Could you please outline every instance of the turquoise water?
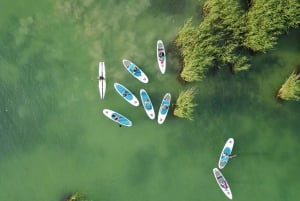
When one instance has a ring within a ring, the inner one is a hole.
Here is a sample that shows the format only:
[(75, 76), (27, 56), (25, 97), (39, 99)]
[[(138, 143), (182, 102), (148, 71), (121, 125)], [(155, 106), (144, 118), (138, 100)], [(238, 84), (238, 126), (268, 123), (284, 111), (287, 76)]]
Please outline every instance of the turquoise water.
[[(204, 82), (197, 84), (199, 91), (196, 101), (198, 105), (194, 121), (179, 119), (169, 115), (163, 125), (158, 125), (157, 120), (150, 120), (141, 106), (137, 108), (130, 105), (117, 94), (112, 86), (115, 81), (123, 84), (137, 95), (141, 88), (147, 89), (156, 111), (164, 94), (171, 91), (173, 103), (181, 89), (194, 85), (183, 85), (176, 79), (181, 68), (171, 43), (180, 27), (189, 16), (198, 16), (200, 0), (171, 0), (163, 1), (151, 0), (53, 1), (4, 1), (0, 3), (0, 178), (0, 200), (51, 201), (63, 200), (70, 192), (84, 191), (90, 200), (123, 201), (168, 201), (227, 200), (217, 185), (211, 171), (216, 165), (223, 145), (228, 137), (234, 137), (236, 142), (233, 152), (239, 155), (230, 162), (222, 172), (229, 183), (235, 200), (247, 201), (252, 200), (276, 201), (297, 200), (300, 184), (297, 168), (300, 164), (297, 155), (299, 151), (299, 128), (300, 108), (298, 102), (279, 102), (273, 96), (287, 77), (300, 63), (300, 48), (299, 31), (293, 31), (282, 37), (275, 49), (266, 54), (255, 56), (250, 71), (232, 75), (227, 68), (210, 74)], [(148, 84), (141, 83), (130, 75), (122, 65), (122, 58), (130, 59), (142, 68), (150, 80)], [(120, 127), (102, 115), (103, 108), (109, 108), (117, 111), (131, 119), (134, 125), (130, 128)], [(165, 75), (161, 75), (156, 63), (155, 47), (157, 39), (162, 39), (167, 49), (167, 70)], [(97, 83), (98, 63), (101, 59), (106, 62), (107, 78), (107, 89), (105, 101), (100, 101)]]

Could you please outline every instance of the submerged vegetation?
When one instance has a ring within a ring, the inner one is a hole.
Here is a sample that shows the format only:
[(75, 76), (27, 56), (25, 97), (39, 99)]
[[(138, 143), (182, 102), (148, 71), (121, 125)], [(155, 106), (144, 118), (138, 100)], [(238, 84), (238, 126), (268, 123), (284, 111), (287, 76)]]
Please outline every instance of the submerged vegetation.
[(277, 94), (277, 98), (284, 100), (291, 100), (300, 101), (300, 73), (293, 72), (288, 78), (283, 85), (282, 85)]
[(193, 100), (196, 94), (196, 92), (195, 88), (191, 88), (184, 91), (180, 92), (179, 96), (176, 101), (175, 108), (173, 114), (178, 117), (185, 118), (191, 120), (193, 120), (193, 117), (194, 107), (197, 105), (193, 103)]
[(84, 194), (80, 192), (76, 192), (72, 194), (65, 200), (68, 201), (90, 201), (86, 199)]
[(202, 81), (209, 69), (214, 68), (219, 68), (228, 66), (235, 72), (250, 69), (249, 59), (250, 52), (264, 52), (274, 47), (279, 36), (290, 28), (295, 28), (299, 26), (300, 22), (300, 3), (296, 0), (289, 0), (285, 1), (277, 0), (252, 0), (246, 9), (243, 8), (239, 1), (233, 0), (208, 0), (204, 3), (203, 10), (203, 20), (199, 26), (192, 26), (192, 19), (188, 20), (179, 32), (175, 42), (176, 46), (178, 47), (183, 60), (183, 66), (181, 74), (181, 78), (187, 82)]

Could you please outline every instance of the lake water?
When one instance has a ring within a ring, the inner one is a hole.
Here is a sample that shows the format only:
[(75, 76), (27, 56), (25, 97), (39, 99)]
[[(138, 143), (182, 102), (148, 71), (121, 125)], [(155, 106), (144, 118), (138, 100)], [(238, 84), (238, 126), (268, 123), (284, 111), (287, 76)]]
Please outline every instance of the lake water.
[[(207, 77), (203, 82), (183, 85), (176, 79), (181, 68), (172, 44), (177, 32), (188, 17), (199, 18), (200, 0), (98, 0), (79, 1), (74, 0), (14, 1), (2, 0), (0, 4), (0, 200), (11, 201), (61, 201), (71, 192), (80, 191), (85, 192), (90, 200), (121, 201), (171, 201), (227, 200), (217, 185), (211, 170), (217, 166), (218, 157), (225, 142), (229, 137), (235, 138), (234, 153), (239, 154), (222, 171), (230, 185), (234, 199), (242, 201), (254, 200), (273, 201), (297, 200), (300, 196), (299, 165), (299, 133), (300, 107), (298, 102), (279, 102), (274, 97), (281, 85), (300, 62), (300, 46), (299, 31), (292, 31), (281, 39), (275, 49), (266, 54), (258, 55), (252, 60), (252, 68), (248, 71), (233, 75), (225, 68)], [(157, 112), (162, 96), (167, 92), (171, 92), (174, 103), (181, 89), (197, 85), (199, 90), (196, 100), (197, 104), (194, 121), (176, 118), (170, 113), (163, 125), (158, 125), (156, 120), (149, 120), (141, 106), (137, 108), (129, 105), (113, 89), (113, 82), (119, 82), (138, 95), (139, 89), (147, 89)], [(122, 65), (122, 58), (130, 59), (145, 71), (150, 80), (148, 84), (141, 83), (130, 75)], [(102, 115), (103, 108), (113, 109), (130, 118), (134, 124), (132, 128), (120, 127)], [(167, 49), (167, 70), (165, 75), (161, 75), (156, 63), (156, 42), (162, 38)], [(100, 101), (97, 78), (99, 61), (105, 61), (107, 73), (107, 90), (105, 100)]]

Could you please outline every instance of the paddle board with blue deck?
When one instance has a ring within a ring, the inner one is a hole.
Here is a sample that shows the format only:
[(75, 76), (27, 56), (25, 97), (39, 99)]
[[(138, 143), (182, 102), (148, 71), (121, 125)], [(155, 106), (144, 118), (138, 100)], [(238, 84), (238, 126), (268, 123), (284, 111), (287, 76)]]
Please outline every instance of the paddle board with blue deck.
[(225, 167), (229, 160), (229, 157), (232, 152), (234, 144), (234, 140), (233, 138), (229, 138), (226, 142), (222, 150), (219, 160), (218, 164), (219, 168), (219, 169), (223, 169)]
[(157, 43), (157, 60), (159, 68), (162, 74), (164, 74), (166, 70), (166, 54), (163, 42), (161, 41), (163, 40), (158, 40)]
[(132, 62), (128, 60), (124, 59), (123, 60), (123, 64), (130, 74), (132, 75), (137, 79), (143, 83), (148, 83), (149, 81), (149, 80), (146, 74), (137, 66)]
[(147, 90), (141, 89), (140, 90), (140, 96), (144, 109), (146, 112), (146, 113), (150, 119), (155, 119), (155, 114), (154, 110), (153, 105), (149, 96), (146, 91)]
[(158, 116), (158, 123), (161, 124), (164, 122), (168, 113), (171, 102), (171, 95), (170, 93), (166, 93), (164, 96), (159, 109)]
[(100, 99), (104, 99), (106, 90), (106, 79), (105, 64), (104, 62), (99, 62), (99, 70), (98, 75), (99, 73), (98, 78), (99, 82), (98, 84), (100, 95)]
[(228, 183), (227, 182), (225, 178), (221, 172), (218, 168), (214, 168), (213, 171), (214, 176), (219, 186), (225, 195), (230, 199), (234, 198), (232, 197), (232, 193)]
[(132, 126), (132, 122), (129, 119), (122, 115), (112, 110), (108, 109), (103, 109), (103, 114), (110, 119), (115, 122), (121, 125), (125, 126), (130, 127)]
[(118, 83), (114, 83), (114, 87), (120, 96), (128, 102), (134, 106), (139, 106), (139, 102), (135, 95), (128, 89), (124, 86)]

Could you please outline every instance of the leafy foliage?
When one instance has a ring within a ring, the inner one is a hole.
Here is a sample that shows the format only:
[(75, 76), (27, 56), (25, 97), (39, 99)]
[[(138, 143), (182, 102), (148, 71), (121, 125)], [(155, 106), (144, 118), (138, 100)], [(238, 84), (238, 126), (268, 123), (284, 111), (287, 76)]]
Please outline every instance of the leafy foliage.
[(254, 51), (265, 52), (270, 49), (271, 49), (276, 45), (278, 37), (279, 36), (290, 28), (295, 28), (299, 26), (300, 22), (300, 6), (299, 1), (295, 0), (252, 0), (250, 7), (247, 13), (245, 18), (247, 22), (246, 25), (247, 33), (245, 38), (244, 45)]
[(183, 58), (184, 66), (180, 76), (185, 80), (190, 82), (193, 81), (200, 81), (205, 77), (205, 73), (212, 67), (233, 66), (235, 71), (248, 69), (249, 65), (247, 64), (248, 60), (246, 56), (239, 56), (239, 50), (243, 42), (244, 27), (243, 13), (239, 3), (235, 0), (208, 0), (204, 5), (204, 11), (205, 15), (203, 20), (198, 27), (193, 27), (190, 18), (185, 24), (179, 33), (175, 43), (180, 50)]
[(299, 101), (300, 99), (300, 73), (296, 74), (298, 73), (293, 72), (281, 87), (278, 92), (277, 95), (277, 97), (283, 100), (292, 100)]
[(239, 1), (233, 0), (207, 0), (204, 4), (203, 8), (204, 18), (200, 25), (196, 27), (192, 25), (192, 19), (188, 20), (179, 32), (175, 42), (180, 51), (183, 61), (183, 66), (181, 74), (182, 79), (189, 82), (196, 81), (202, 81), (209, 69), (214, 68), (220, 68), (225, 66), (229, 66), (235, 72), (246, 70), (250, 68), (249, 59), (249, 50), (256, 52), (264, 52), (274, 47), (279, 36), (290, 28), (297, 28), (300, 24), (300, 3), (296, 0), (251, 0), (247, 11), (243, 9)]
[(208, 69), (213, 61), (213, 57), (211, 57), (208, 55), (203, 55), (201, 50), (197, 50), (196, 48), (199, 48), (201, 44), (199, 40), (199, 30), (195, 29), (192, 25), (192, 19), (189, 19), (185, 24), (179, 33), (177, 38), (175, 42), (177, 46), (181, 51), (183, 58), (184, 65), (183, 69), (181, 73), (181, 77), (183, 80), (191, 82), (192, 81), (198, 81), (203, 79), (205, 75), (205, 73)]
[(82, 193), (80, 192), (76, 192), (74, 193), (67, 198), (66, 201), (89, 201), (84, 197), (86, 196)]
[(195, 88), (191, 88), (184, 91), (180, 92), (178, 99), (177, 97), (175, 108), (173, 113), (174, 115), (179, 117), (184, 118), (191, 120), (193, 119), (193, 116), (194, 108), (197, 104), (192, 103), (196, 93), (196, 92)]

